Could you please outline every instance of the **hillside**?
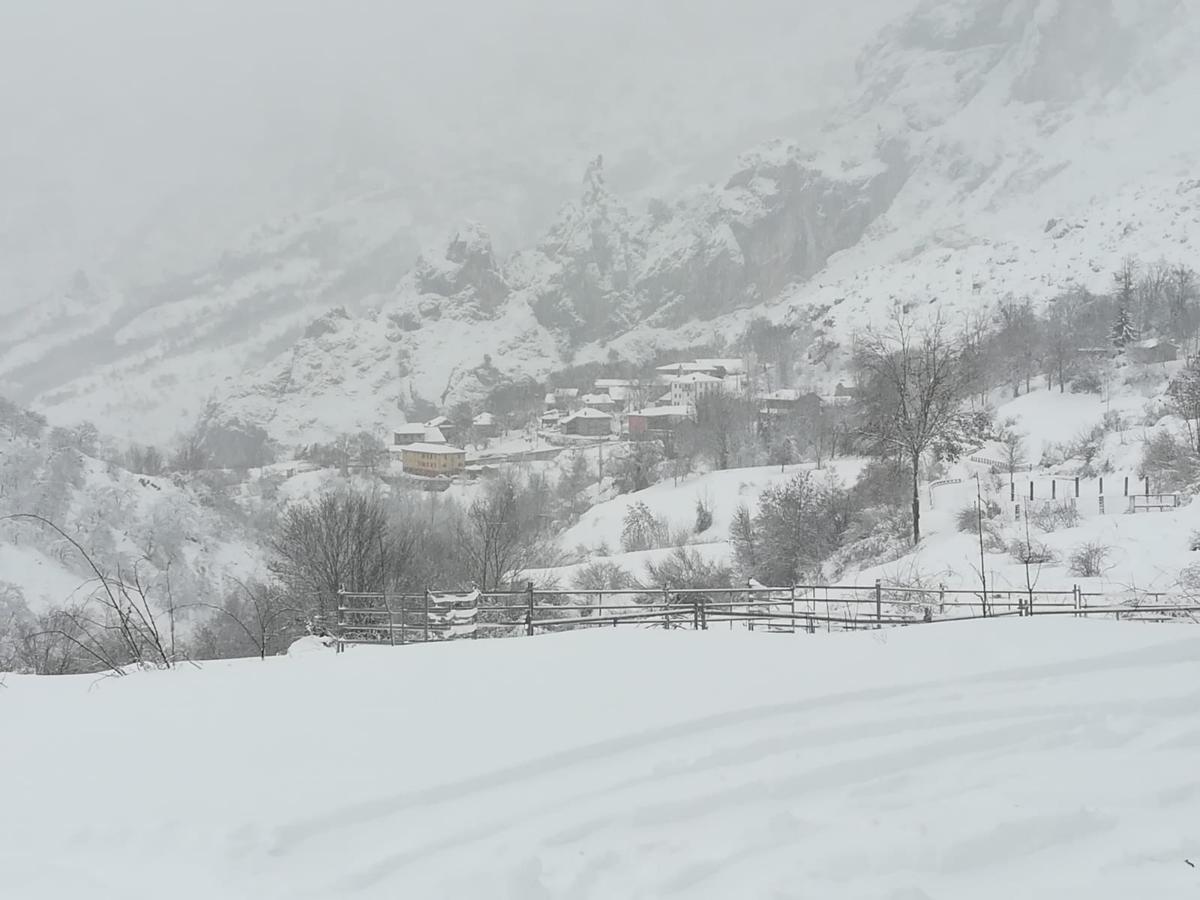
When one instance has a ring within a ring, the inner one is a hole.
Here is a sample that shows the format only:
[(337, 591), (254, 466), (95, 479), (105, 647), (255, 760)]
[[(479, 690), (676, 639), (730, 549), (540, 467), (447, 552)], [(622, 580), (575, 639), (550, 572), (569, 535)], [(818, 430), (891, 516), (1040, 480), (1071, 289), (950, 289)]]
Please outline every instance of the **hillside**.
[[(266, 567), (260, 539), (236, 505), (203, 482), (135, 474), (101, 459), (100, 437), (91, 429), (69, 430), (49, 426), (39, 417), (0, 399), (0, 517), (33, 514), (54, 523), (95, 560), (107, 577), (141, 580), (158, 612), (172, 604), (185, 609), (177, 618), (181, 629), (198, 616), (187, 605), (221, 598), (237, 579), (260, 576)], [(0, 635), (11, 636), (10, 627), (25, 624), (44, 611), (80, 604), (100, 588), (88, 563), (66, 538), (45, 525), (28, 519), (0, 521)]]
[[(77, 894), (180, 897), (438, 897), (858, 897), (1087, 898), (1187, 897), (1197, 889), (1200, 806), (1193, 788), (1200, 642), (1189, 627), (1067, 620), (1012, 620), (825, 636), (620, 630), (446, 645), (314, 652), (114, 678), (9, 676), (1, 693), (6, 725), (0, 764), (9, 774), (0, 842), (7, 892), (31, 900)], [(80, 747), (99, 777), (65, 778), (81, 766)], [(98, 811), (63, 820), (63, 808)]]
[(825, 117), (819, 137), (769, 143), (747, 153), (714, 185), (690, 188), (649, 204), (608, 184), (613, 157), (590, 164), (581, 193), (538, 238), (511, 254), (495, 248), (486, 225), (463, 225), (411, 267), (390, 241), (389, 214), (364, 195), (306, 217), (271, 223), (217, 266), (127, 301), (86, 280), (60, 308), (14, 320), (0, 378), (57, 420), (71, 422), (86, 414), (122, 431), (136, 408), (144, 437), (161, 441), (192, 421), (213, 394), (231, 421), (261, 420), (274, 437), (288, 444), (384, 427), (418, 398), (436, 403), (478, 398), (499, 381), (611, 354), (640, 359), (653, 347), (694, 344), (735, 335), (749, 310), (812, 329), (811, 382), (834, 381), (847, 336), (899, 304), (959, 315), (1011, 294), (1045, 300), (1072, 284), (1101, 287), (1125, 255), (1189, 263), (1200, 221), (1191, 97), (1200, 84), (1200, 66), (1191, 52), (1200, 24), (1195, 8), (1166, 0), (926, 0), (906, 18), (885, 27), (859, 59), (856, 96)]

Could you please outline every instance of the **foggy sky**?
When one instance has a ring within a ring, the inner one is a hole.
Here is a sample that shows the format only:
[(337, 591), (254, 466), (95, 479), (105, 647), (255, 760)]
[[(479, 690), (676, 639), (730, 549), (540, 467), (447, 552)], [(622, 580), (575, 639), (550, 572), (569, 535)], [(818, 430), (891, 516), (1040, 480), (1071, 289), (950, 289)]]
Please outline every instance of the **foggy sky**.
[(432, 196), (413, 208), (412, 229), (423, 239), (467, 213), (485, 219), (502, 244), (526, 239), (573, 190), (586, 159), (603, 151), (619, 186), (631, 190), (672, 189), (692, 178), (714, 176), (754, 142), (792, 128), (848, 86), (854, 53), (909, 0), (864, 0), (838, 5), (819, 0), (471, 0), (459, 3), (301, 0), (10, 0), (0, 16), (0, 310), (23, 304), (79, 267), (120, 282), (196, 265), (236, 240), (241, 230), (282, 213), (314, 207), (365, 177)]

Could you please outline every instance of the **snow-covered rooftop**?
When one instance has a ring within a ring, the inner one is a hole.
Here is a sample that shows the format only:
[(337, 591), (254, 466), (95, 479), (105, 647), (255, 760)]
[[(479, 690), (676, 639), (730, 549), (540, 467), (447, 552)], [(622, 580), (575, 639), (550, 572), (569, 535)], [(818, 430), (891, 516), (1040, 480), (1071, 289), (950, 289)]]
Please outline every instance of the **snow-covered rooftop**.
[(417, 443), (400, 448), (404, 452), (414, 452), (419, 453), (448, 455), (465, 454), (464, 450), (445, 444), (423, 443)]
[(591, 407), (584, 407), (565, 419), (563, 423), (578, 419), (609, 419), (613, 418), (611, 414), (596, 409)]
[(632, 414), (633, 415), (651, 418), (654, 417), (663, 417), (676, 416), (685, 417), (689, 415), (689, 411), (688, 407), (680, 405), (667, 405), (665, 406), (648, 407)]

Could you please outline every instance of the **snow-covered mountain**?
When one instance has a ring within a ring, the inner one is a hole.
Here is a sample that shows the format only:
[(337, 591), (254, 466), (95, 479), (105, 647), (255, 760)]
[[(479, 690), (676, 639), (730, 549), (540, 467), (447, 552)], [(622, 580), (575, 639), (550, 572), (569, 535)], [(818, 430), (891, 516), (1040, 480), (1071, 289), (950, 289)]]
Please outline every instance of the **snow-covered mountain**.
[(495, 251), (483, 225), (457, 228), (444, 250), (424, 253), (410, 270), (397, 244), (379, 237), (396, 231), (375, 194), (267, 228), (214, 270), (135, 297), (118, 297), (82, 279), (61, 309), (10, 322), (0, 378), (57, 419), (97, 418), (127, 432), (160, 439), (192, 419), (211, 394), (230, 419), (261, 422), (277, 439), (290, 443), (387, 425), (416, 397), (438, 402), (477, 396), (502, 377), (540, 373), (566, 362), (730, 336), (750, 311), (812, 322), (827, 344), (844, 343), (850, 331), (899, 303), (957, 311), (1012, 293), (1044, 298), (1075, 282), (1103, 285), (1124, 255), (1187, 261), (1200, 231), (1200, 141), (1191, 111), (1200, 73), (1193, 49), (1200, 34), (1200, 7), (1184, 0), (926, 0), (904, 19), (884, 29), (859, 60), (857, 93), (812, 141), (768, 143), (744, 155), (722, 182), (644, 205), (610, 191), (600, 159), (588, 166), (581, 194), (534, 244), (505, 257)]

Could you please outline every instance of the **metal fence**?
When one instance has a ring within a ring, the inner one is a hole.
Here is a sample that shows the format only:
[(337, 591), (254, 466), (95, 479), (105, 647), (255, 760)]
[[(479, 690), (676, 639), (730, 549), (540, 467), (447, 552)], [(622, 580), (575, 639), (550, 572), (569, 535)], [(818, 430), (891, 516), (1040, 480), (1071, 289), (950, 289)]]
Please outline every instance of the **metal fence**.
[(1200, 607), (1188, 598), (1160, 593), (1105, 594), (1080, 590), (987, 591), (948, 588), (892, 587), (877, 581), (874, 585), (797, 585), (785, 588), (679, 588), (611, 590), (539, 590), (528, 584), (524, 590), (408, 593), (343, 593), (338, 596), (335, 634), (339, 647), (347, 643), (404, 644), (468, 638), (517, 636), (594, 627), (630, 627), (704, 630), (720, 627), (787, 633), (848, 631), (997, 618), (1040, 616), (1100, 617), (1145, 622), (1200, 622)]

